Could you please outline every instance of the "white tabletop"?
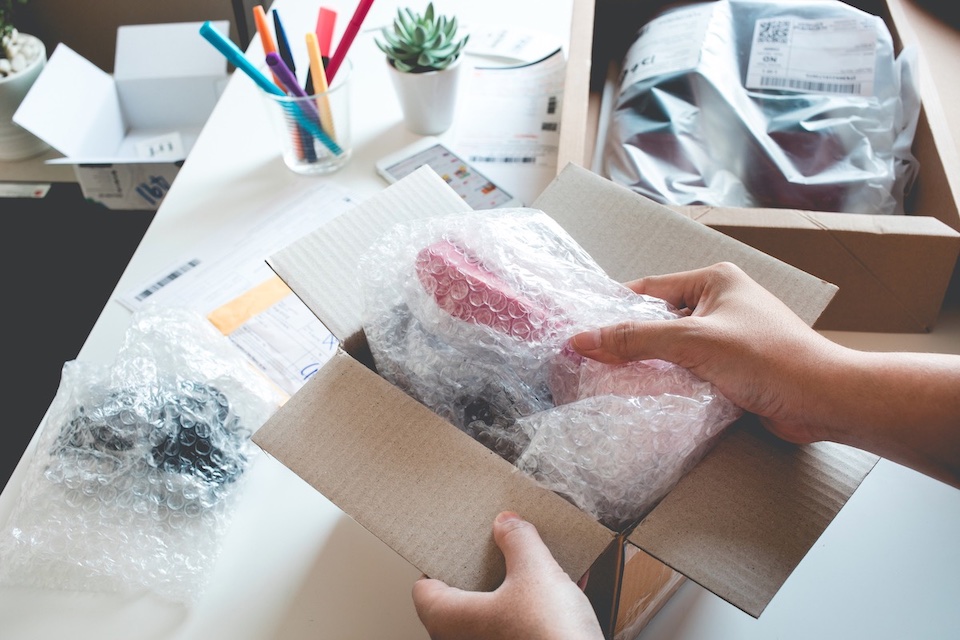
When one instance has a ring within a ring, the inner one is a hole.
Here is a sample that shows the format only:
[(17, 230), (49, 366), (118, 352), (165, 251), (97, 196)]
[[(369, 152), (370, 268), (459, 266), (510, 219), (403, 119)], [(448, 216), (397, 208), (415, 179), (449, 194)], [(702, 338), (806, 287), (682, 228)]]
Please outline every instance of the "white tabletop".
[[(150, 595), (130, 597), (17, 588), (0, 588), (0, 638), (250, 638), (427, 638), (412, 607), (410, 588), (420, 573), (275, 460), (262, 455), (256, 459), (207, 591), (194, 607), (171, 606)], [(645, 630), (643, 638), (851, 638), (953, 637), (960, 624), (960, 492), (892, 463), (881, 461), (779, 592), (760, 619), (754, 619), (688, 581)], [(346, 169), (324, 178), (294, 176), (281, 162), (252, 81), (236, 73), (117, 286), (116, 296), (147, 280), (190, 247), (210, 243), (237, 211), (268, 210), (281, 194), (306, 180), (329, 180), (345, 186), (360, 199), (386, 186), (373, 170), (376, 159), (418, 138), (404, 128), (382, 56), (373, 43), (373, 30), (390, 22), (398, 2), (382, 0), (374, 5), (352, 50), (354, 155)], [(441, 13), (455, 13), (464, 24), (508, 24), (568, 37), (571, 0), (512, 1), (437, 0)], [(828, 337), (857, 348), (960, 352), (960, 310), (950, 308), (932, 334), (890, 335), (830, 332)], [(80, 360), (110, 364), (116, 355), (131, 314), (114, 301), (107, 304), (79, 355)], [(35, 437), (0, 497), (0, 523), (11, 513), (35, 446)], [(317, 0), (276, 0), (286, 26), (309, 23), (316, 17)], [(339, 10), (338, 36), (355, 6), (351, 1), (332, 0), (324, 4)]]

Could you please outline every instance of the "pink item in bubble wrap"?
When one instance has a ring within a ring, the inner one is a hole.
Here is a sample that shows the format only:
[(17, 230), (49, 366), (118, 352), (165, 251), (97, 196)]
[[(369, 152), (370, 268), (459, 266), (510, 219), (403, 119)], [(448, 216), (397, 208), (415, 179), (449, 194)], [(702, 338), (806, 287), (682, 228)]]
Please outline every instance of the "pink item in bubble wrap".
[(448, 240), (441, 240), (421, 249), (416, 258), (416, 273), (424, 289), (433, 296), (439, 307), (454, 317), (466, 322), (483, 325), (516, 339), (532, 342), (557, 341), (559, 350), (550, 365), (549, 384), (555, 405), (568, 404), (588, 397), (604, 395), (635, 396), (667, 394), (690, 395), (701, 382), (686, 370), (662, 360), (648, 360), (619, 365), (608, 365), (584, 358), (562, 342), (561, 331), (565, 328), (572, 332), (572, 322), (563, 316), (560, 306), (535, 300), (519, 292), (469, 250)]
[(509, 336), (523, 340), (542, 340), (545, 336), (548, 313), (539, 303), (517, 292), (499, 276), (487, 269), (473, 253), (447, 240), (441, 240), (421, 250), (418, 254), (416, 262), (416, 271), (421, 284), (443, 310), (463, 321), (484, 325)]

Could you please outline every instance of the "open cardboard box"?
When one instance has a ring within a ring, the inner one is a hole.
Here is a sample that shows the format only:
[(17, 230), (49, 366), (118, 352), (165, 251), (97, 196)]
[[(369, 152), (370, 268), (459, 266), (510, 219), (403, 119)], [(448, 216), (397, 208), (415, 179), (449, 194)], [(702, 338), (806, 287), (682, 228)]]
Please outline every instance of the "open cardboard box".
[[(920, 88), (922, 108), (912, 150), (919, 161), (919, 176), (905, 204), (908, 215), (874, 215), (777, 209), (757, 209), (670, 205), (672, 209), (838, 286), (840, 291), (817, 322), (817, 329), (892, 332), (928, 332), (935, 324), (952, 276), (956, 273), (960, 237), (960, 157), (947, 120), (958, 116), (944, 112), (935, 85), (955, 76), (955, 60), (931, 60), (920, 56)], [(637, 30), (672, 2), (628, 0), (575, 0), (562, 112), (558, 167), (571, 162), (594, 169), (603, 89), (610, 64), (619, 65)], [(905, 46), (918, 46), (919, 40), (904, 9), (905, 0), (857, 0), (847, 3), (885, 19), (898, 51)]]
[[(502, 580), (505, 566), (491, 536), (492, 520), (503, 509), (512, 509), (534, 523), (566, 572), (576, 580), (590, 568), (587, 590), (608, 637), (632, 638), (687, 576), (753, 616), (758, 616), (878, 459), (840, 445), (822, 444), (800, 447), (781, 442), (747, 419), (732, 425), (715, 447), (634, 530), (613, 531), (520, 472), (503, 459), (377, 375), (362, 330), (357, 260), (395, 222), (470, 210), (464, 201), (428, 167), (422, 168), (270, 257), (267, 262), (341, 342), (341, 349), (254, 436), (253, 440), (424, 573), (465, 589), (494, 589)], [(726, 260), (737, 263), (810, 323), (815, 321), (836, 291), (835, 287), (572, 164), (532, 204), (552, 217), (616, 280), (699, 267)]]
[[(120, 26), (117, 31), (114, 74), (108, 74), (60, 42), (15, 114), (12, 120), (49, 144), (64, 156), (46, 162), (72, 165), (85, 198), (115, 209), (157, 210), (217, 102), (228, 78), (226, 60), (199, 35), (200, 22)], [(226, 35), (229, 22), (220, 20), (214, 25)]]

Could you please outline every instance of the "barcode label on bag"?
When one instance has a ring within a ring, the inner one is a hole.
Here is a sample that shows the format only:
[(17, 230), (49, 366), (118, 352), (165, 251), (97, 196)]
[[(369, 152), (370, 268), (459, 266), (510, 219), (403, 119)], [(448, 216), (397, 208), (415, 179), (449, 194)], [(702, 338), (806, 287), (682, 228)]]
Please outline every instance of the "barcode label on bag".
[(830, 19), (808, 20), (782, 17), (756, 20), (745, 86), (749, 89), (775, 89), (808, 93), (869, 96), (873, 94), (877, 44), (876, 22), (868, 18), (858, 19)]

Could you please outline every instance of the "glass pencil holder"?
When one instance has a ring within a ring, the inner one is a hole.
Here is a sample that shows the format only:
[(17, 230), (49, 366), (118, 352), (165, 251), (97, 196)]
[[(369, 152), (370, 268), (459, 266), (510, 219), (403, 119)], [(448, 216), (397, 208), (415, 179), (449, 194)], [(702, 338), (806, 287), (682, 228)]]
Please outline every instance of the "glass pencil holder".
[(294, 172), (306, 175), (329, 174), (346, 165), (352, 154), (350, 120), (350, 86), (351, 64), (346, 60), (336, 75), (332, 85), (325, 91), (311, 93), (302, 97), (291, 95), (276, 95), (266, 92), (262, 92), (284, 162)]

